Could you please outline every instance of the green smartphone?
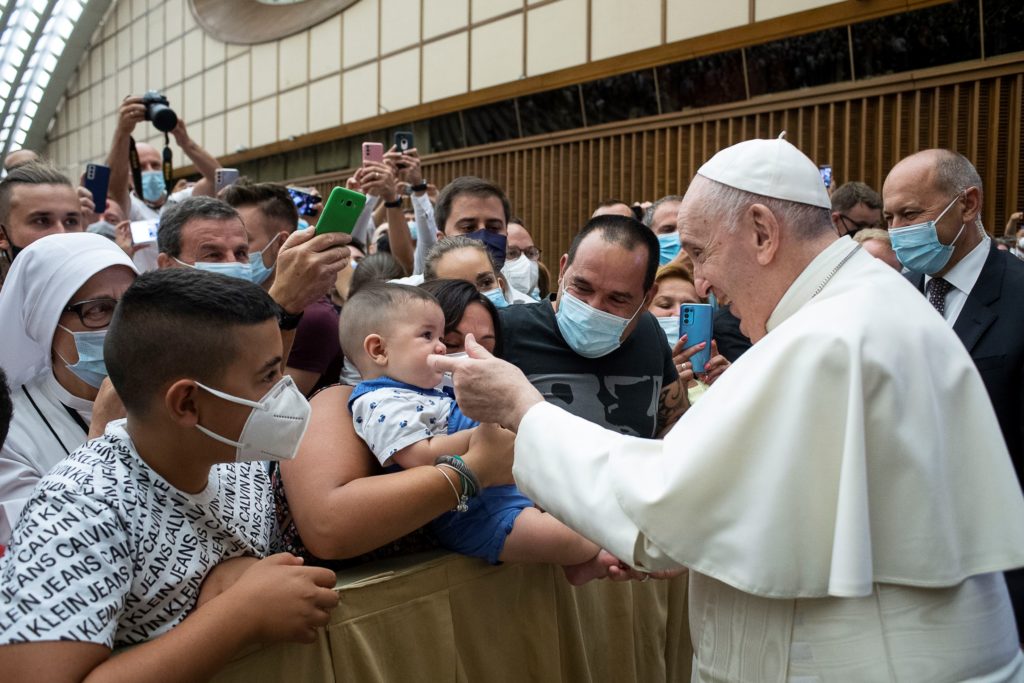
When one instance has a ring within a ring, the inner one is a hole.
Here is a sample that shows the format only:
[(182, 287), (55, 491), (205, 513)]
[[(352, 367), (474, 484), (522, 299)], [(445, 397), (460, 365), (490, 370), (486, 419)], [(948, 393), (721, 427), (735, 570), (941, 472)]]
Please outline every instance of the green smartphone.
[(365, 205), (366, 198), (364, 194), (342, 187), (334, 187), (331, 192), (318, 220), (315, 230), (316, 235), (332, 232), (342, 232), (351, 234)]

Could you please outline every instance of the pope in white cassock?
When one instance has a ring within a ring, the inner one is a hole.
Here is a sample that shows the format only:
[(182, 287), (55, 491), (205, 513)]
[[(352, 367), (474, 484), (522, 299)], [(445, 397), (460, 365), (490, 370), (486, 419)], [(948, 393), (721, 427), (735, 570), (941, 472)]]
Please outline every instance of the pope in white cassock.
[(469, 416), (517, 431), (513, 472), (519, 487), (542, 507), (641, 571), (690, 568), (690, 619), (696, 681), (1024, 681), (1024, 664), (1002, 571), (1024, 564), (1024, 502), (984, 386), (966, 350), (933, 307), (900, 275), (865, 252), (848, 237), (838, 238), (829, 221), (830, 202), (813, 161), (780, 139), (746, 141), (718, 153), (697, 172), (678, 214), (681, 241), (705, 287), (730, 300), (743, 330), (755, 343), (678, 422), (662, 442), (618, 435), (545, 403), (518, 370), (469, 344), (471, 359), (432, 358), (438, 368), (453, 372), (458, 401)]

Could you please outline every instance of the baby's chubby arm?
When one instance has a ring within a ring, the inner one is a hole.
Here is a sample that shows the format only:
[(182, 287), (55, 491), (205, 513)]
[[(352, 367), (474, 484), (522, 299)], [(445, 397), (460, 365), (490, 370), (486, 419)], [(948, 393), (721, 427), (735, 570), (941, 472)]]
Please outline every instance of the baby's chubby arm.
[(465, 455), (469, 449), (470, 437), (476, 428), (472, 428), (449, 435), (440, 435), (420, 440), (398, 451), (392, 456), (392, 460), (403, 468), (407, 469), (418, 466), (433, 465), (438, 457), (445, 455)]

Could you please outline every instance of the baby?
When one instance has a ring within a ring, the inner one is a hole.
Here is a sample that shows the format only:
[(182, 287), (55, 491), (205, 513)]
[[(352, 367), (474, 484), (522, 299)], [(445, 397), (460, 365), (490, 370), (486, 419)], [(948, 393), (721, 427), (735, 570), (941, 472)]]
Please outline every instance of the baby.
[[(362, 377), (348, 401), (355, 429), (384, 467), (433, 466), (439, 456), (464, 455), (469, 448), (471, 430), (479, 424), (462, 414), (448, 388), (439, 390), (443, 375), (427, 365), (430, 354), (443, 354), (444, 315), (436, 299), (424, 290), (405, 285), (381, 284), (364, 287), (345, 306), (340, 317), (341, 341), (345, 355), (353, 361)], [(432, 523), (432, 529), (446, 548), (467, 555), (484, 558), (491, 562), (541, 562), (562, 564), (569, 582), (577, 585), (606, 574), (610, 555), (599, 552), (600, 548), (536, 507), (512, 485), (489, 487), (468, 500), (468, 510), (447, 512)]]

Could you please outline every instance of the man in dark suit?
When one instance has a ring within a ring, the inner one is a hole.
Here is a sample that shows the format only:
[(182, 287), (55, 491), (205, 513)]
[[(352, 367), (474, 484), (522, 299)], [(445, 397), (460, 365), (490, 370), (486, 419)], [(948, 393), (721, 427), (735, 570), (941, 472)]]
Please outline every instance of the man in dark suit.
[[(897, 256), (908, 269), (907, 277), (943, 315), (968, 350), (982, 378), (994, 408), (1019, 480), (1024, 484), (1024, 262), (999, 249), (983, 229), (980, 217), (983, 198), (982, 182), (972, 163), (960, 154), (946, 150), (936, 149), (919, 152), (899, 162), (890, 172), (883, 187), (884, 213)], [(1019, 570), (1006, 574), (1020, 630), (1024, 634), (1024, 574)], [(935, 239), (931, 237), (929, 226), (934, 226)]]

